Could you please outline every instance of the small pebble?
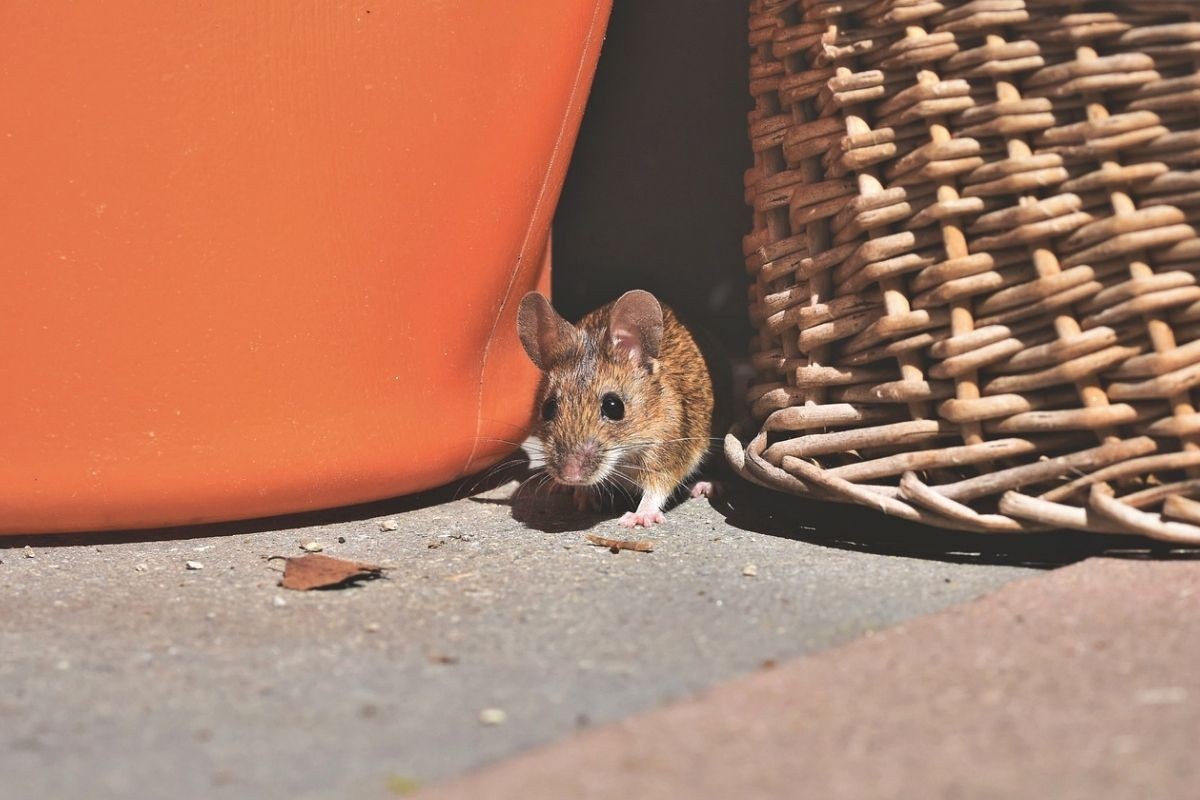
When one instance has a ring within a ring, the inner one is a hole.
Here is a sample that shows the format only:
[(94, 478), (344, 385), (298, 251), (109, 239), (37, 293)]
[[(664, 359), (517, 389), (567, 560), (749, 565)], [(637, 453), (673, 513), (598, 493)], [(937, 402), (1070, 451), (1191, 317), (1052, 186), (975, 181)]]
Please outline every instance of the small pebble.
[(500, 725), (505, 723), (507, 719), (507, 715), (504, 710), (497, 708), (485, 708), (479, 712), (479, 720), (482, 724), (492, 726)]
[(742, 573), (743, 576), (751, 577), (755, 577), (758, 573), (758, 569), (756, 565), (752, 564), (748, 564), (743, 568)]
[(1135, 696), (1137, 703), (1145, 705), (1170, 705), (1183, 703), (1188, 699), (1187, 687), (1177, 686), (1140, 689)]
[(201, 562), (189, 560), (185, 562), (186, 569), (191, 570), (201, 570), (205, 567)]
[(300, 543), (300, 548), (306, 552), (315, 553), (320, 552), (324, 549), (323, 545), (315, 541), (309, 541)]
[(286, 599), (278, 595), (275, 595), (272, 600), (272, 605), (275, 607), (285, 607), (287, 603)]
[(371, 622), (373, 623), (368, 623), (365, 627), (365, 631), (369, 633), (374, 633), (380, 631), (380, 625), (377, 623)]
[(35, 554), (31, 546), (24, 546), (23, 553), (25, 558), (35, 558)]
[(139, 563), (134, 566), (135, 571), (139, 572), (144, 572), (148, 570), (148, 566), (144, 563)]
[(346, 540), (344, 536), (338, 536), (337, 540), (339, 544), (343, 544), (347, 541)]
[(407, 797), (416, 793), (420, 787), (420, 783), (414, 779), (403, 775), (390, 775), (387, 782), (387, 787), (390, 793), (397, 797)]
[(379, 526), (380, 530), (385, 531), (393, 531), (398, 530), (399, 526), (398, 522), (393, 519), (380, 521)]

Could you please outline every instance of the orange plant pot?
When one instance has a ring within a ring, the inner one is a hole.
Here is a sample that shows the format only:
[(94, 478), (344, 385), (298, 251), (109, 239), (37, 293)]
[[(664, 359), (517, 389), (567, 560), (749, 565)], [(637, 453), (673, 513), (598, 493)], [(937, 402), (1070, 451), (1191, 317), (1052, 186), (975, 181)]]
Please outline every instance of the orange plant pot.
[(515, 306), (524, 291), (548, 281), (548, 231), (607, 21), (610, 0), (527, 0), (523, 2), (364, 3), (216, 2), (173, 7), (145, 1), (114, 4), (17, 4), (0, 11), (0, 361), (0, 533), (153, 527), (253, 517), (370, 500), (421, 490), (485, 468), (510, 451), (528, 424), (536, 373), (515, 341)]

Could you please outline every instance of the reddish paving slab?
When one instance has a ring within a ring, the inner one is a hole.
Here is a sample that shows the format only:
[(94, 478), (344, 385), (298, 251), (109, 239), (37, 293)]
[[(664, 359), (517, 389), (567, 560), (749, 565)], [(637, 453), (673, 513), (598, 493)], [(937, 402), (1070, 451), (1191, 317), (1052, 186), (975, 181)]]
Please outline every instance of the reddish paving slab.
[(594, 730), (420, 793), (422, 798), (622, 798), (1014, 798), (1183, 798), (1200, 796), (1200, 562), (1095, 559), (1010, 585), (978, 601), (910, 622), (822, 654), (784, 664), (714, 688), (690, 700)]

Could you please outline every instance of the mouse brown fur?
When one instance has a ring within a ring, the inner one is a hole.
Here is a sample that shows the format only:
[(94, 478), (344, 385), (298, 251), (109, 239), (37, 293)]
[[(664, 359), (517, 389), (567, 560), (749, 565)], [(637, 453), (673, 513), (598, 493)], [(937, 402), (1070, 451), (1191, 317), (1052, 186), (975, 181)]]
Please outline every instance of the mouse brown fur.
[(648, 527), (663, 520), (663, 508), (675, 490), (697, 470), (708, 451), (712, 435), (713, 385), (706, 362), (693, 336), (671, 309), (662, 305), (648, 292), (635, 290), (592, 312), (573, 326), (556, 313), (544, 296), (533, 291), (523, 298), (518, 315), (518, 333), (528, 356), (544, 372), (538, 392), (533, 437), (550, 478), (581, 493), (604, 485), (642, 492), (638, 509), (621, 518), (621, 525)]

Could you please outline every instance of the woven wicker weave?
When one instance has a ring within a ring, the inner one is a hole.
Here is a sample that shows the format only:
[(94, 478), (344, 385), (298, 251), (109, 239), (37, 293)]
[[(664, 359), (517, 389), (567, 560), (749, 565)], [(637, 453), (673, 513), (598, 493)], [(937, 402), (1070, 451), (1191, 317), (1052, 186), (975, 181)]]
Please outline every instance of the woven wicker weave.
[(894, 515), (950, 528), (1001, 532), (1069, 528), (1200, 543), (1200, 452), (1200, 419), (1193, 394), (1200, 377), (1200, 1), (1056, 2), (1049, 0), (756, 0), (751, 6), (750, 136), (756, 161), (745, 184), (756, 224), (745, 242), (758, 383), (751, 391), (753, 421), (745, 440), (728, 439), (727, 453), (742, 474), (768, 486), (825, 499), (861, 503)]

